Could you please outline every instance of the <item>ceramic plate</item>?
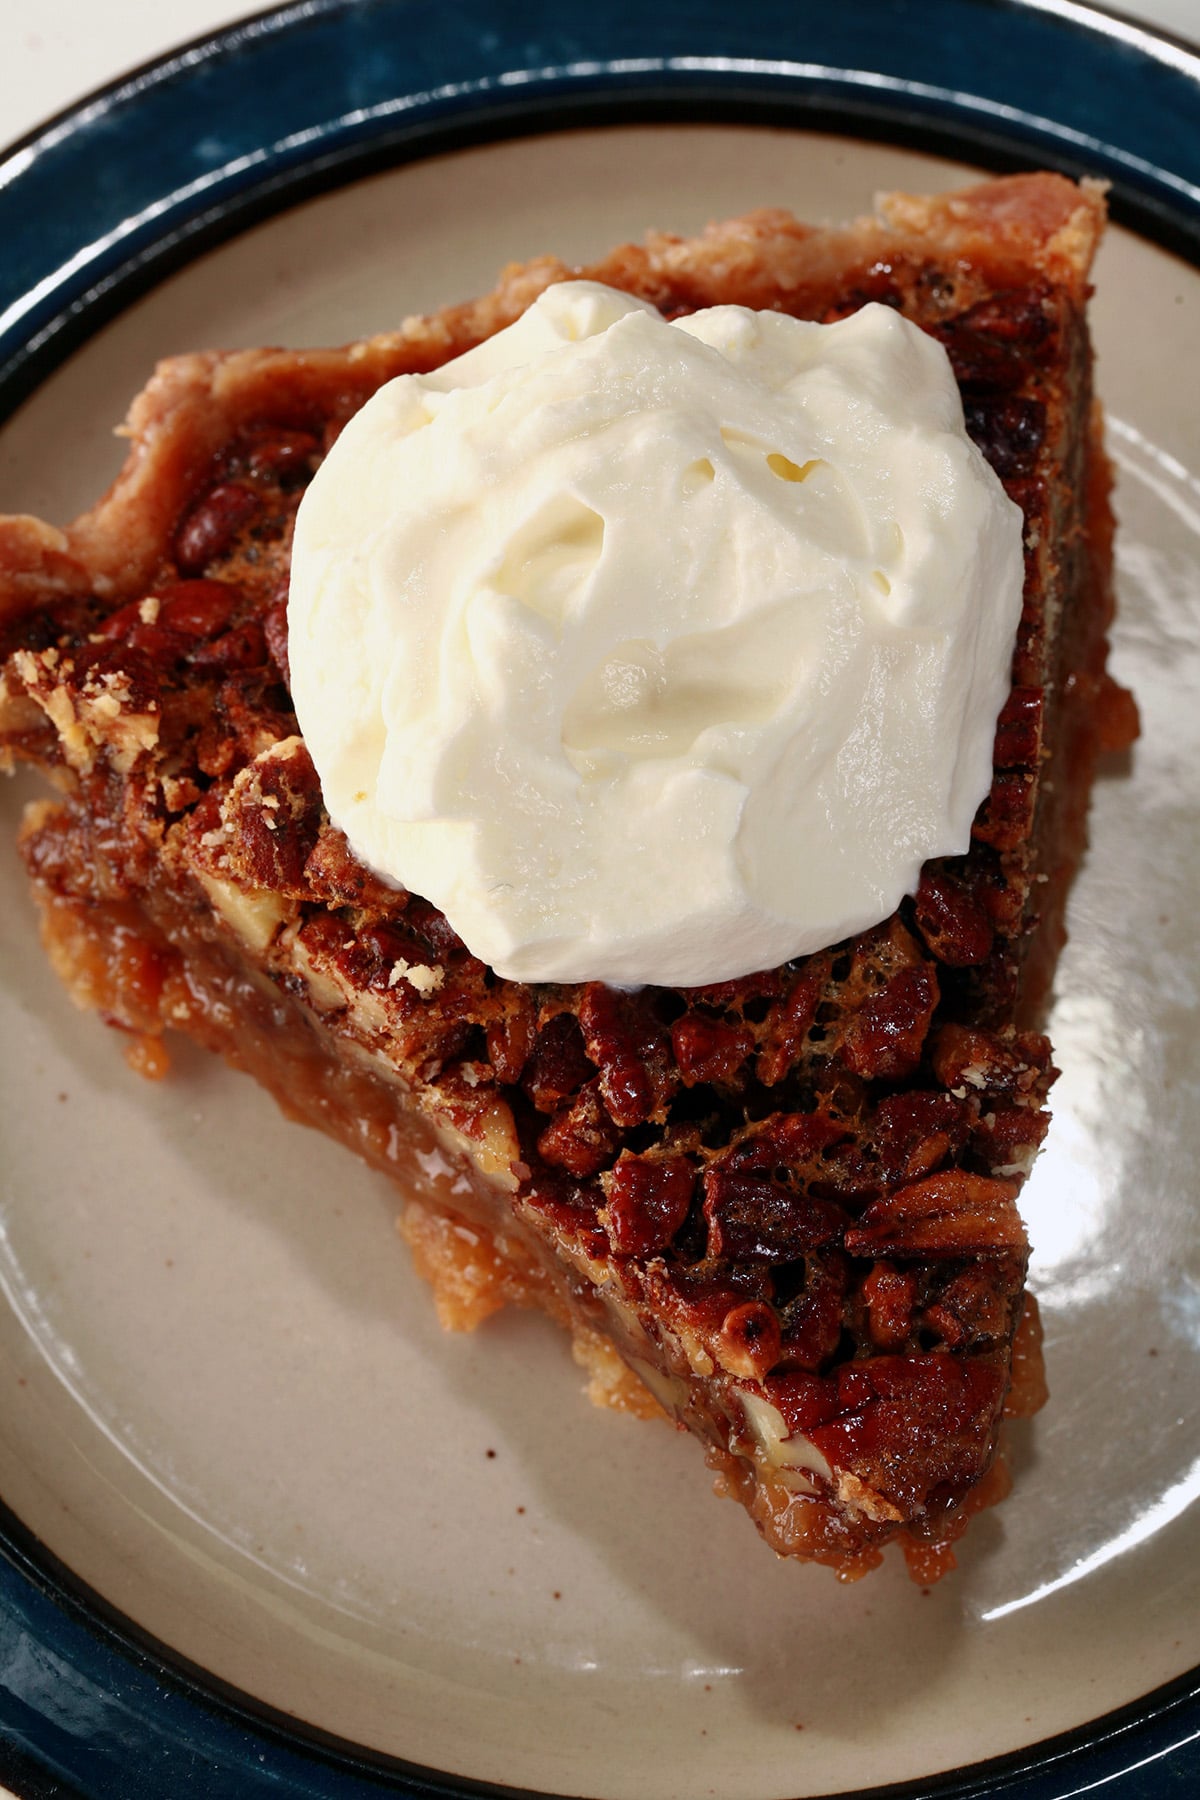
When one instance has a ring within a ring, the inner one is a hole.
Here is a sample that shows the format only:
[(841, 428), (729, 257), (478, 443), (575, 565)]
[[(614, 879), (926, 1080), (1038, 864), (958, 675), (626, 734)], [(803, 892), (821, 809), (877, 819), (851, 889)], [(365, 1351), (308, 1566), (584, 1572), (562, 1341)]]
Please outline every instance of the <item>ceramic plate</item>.
[[(282, 1121), (252, 1085), (183, 1046), (165, 1083), (137, 1081), (98, 1021), (75, 1013), (44, 965), (15, 856), (1, 855), (0, 1322), (0, 1774), (24, 1793), (98, 1796), (463, 1795), (497, 1787), (602, 1800), (783, 1800), (868, 1790), (1053, 1800), (1103, 1787), (1118, 1800), (1196, 1791), (1199, 1663), (1200, 1279), (1193, 1214), (1200, 1149), (1200, 1044), (1195, 1021), (1200, 733), (1200, 432), (1188, 376), (1200, 323), (1197, 219), (1196, 60), (1068, 5), (930, 4), (918, 43), (897, 3), (833, 10), (760, 3), (750, 23), (715, 8), (646, 24), (605, 2), (569, 34), (548, 5), (453, 10), (372, 0), (274, 13), (152, 69), (59, 120), (0, 165), (4, 397), (16, 410), (0, 437), (2, 504), (65, 520), (105, 485), (121, 457), (110, 431), (155, 358), (189, 346), (340, 341), (489, 286), (501, 262), (547, 250), (582, 259), (653, 224), (682, 230), (765, 203), (820, 219), (863, 211), (878, 187), (942, 188), (999, 165), (1086, 165), (1115, 180), (1118, 217), (1098, 270), (1095, 331), (1119, 477), (1121, 614), (1113, 662), (1142, 704), (1143, 738), (1101, 781), (1050, 1026), (1062, 1068), (1052, 1135), (1026, 1196), (1054, 1400), (1014, 1441), (1015, 1496), (972, 1528), (958, 1572), (926, 1594), (894, 1566), (849, 1589), (824, 1570), (776, 1563), (735, 1508), (716, 1504), (692, 1442), (586, 1406), (566, 1347), (543, 1320), (501, 1316), (472, 1338), (444, 1338), (394, 1231), (395, 1193), (328, 1143)], [(32, 781), (3, 793), (5, 843)]]

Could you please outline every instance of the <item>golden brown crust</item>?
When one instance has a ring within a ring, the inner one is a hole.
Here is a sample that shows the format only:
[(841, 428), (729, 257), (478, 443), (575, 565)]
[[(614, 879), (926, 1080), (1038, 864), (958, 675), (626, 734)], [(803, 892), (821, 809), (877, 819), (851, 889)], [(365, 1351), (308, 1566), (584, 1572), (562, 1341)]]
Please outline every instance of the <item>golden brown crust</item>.
[(893, 194), (881, 197), (879, 215), (890, 226), (909, 237), (937, 247), (940, 255), (957, 257), (985, 267), (992, 260), (1016, 260), (1041, 273), (1081, 298), (1105, 224), (1105, 183), (1086, 180), (1078, 185), (1060, 176), (1042, 172), (983, 183), (966, 192), (927, 197)]
[(962, 193), (927, 197), (895, 193), (879, 196), (876, 216), (828, 230), (804, 225), (781, 209), (765, 209), (711, 226), (695, 239), (652, 231), (641, 245), (622, 245), (595, 262), (575, 269), (550, 256), (504, 269), (493, 292), (434, 315), (408, 318), (399, 330), (329, 351), (258, 350), (178, 356), (163, 363), (133, 404), (125, 427), (131, 446), (126, 465), (105, 498), (60, 535), (32, 520), (0, 520), (0, 612), (42, 592), (47, 573), (77, 589), (90, 583), (121, 598), (150, 581), (184, 503), (220, 446), (259, 417), (279, 416), (279, 383), (286, 384), (289, 411), (300, 418), (316, 411), (340, 423), (386, 379), (435, 367), (511, 323), (549, 284), (581, 276), (631, 290), (670, 311), (683, 304), (694, 310), (735, 289), (742, 305), (790, 310), (844, 290), (847, 272), (884, 258), (934, 259), (940, 268), (958, 263), (1011, 285), (1041, 274), (1080, 302), (1104, 221), (1103, 185), (1041, 173), (989, 182)]

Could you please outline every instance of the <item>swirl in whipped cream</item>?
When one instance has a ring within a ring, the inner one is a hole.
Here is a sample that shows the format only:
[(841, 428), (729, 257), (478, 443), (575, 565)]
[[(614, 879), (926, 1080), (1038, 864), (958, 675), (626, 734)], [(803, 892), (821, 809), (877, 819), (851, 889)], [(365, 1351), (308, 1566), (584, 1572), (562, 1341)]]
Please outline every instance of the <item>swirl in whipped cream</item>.
[(893, 311), (874, 304), (830, 326), (725, 305), (669, 323), (649, 305), (594, 283), (552, 285), (515, 324), (433, 373), (391, 381), (350, 421), (305, 496), (297, 521), (288, 627), (293, 696), (332, 816), (364, 863), (438, 905), (474, 953), (512, 979), (691, 986), (743, 975), (826, 946), (888, 917), (931, 857), (965, 851), (975, 810), (989, 788), (996, 717), (1006, 695), (1022, 589), (1021, 515), (966, 434), (958, 392), (943, 348)]

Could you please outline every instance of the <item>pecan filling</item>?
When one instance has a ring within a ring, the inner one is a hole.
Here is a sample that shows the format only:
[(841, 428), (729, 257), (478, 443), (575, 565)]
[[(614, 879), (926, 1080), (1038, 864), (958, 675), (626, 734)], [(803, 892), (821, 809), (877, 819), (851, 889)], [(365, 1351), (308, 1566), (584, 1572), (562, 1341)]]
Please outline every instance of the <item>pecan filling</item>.
[[(1045, 251), (1046, 231), (1083, 211), (1095, 236), (1098, 202), (1052, 177), (1031, 177), (961, 195), (958, 216), (930, 201), (930, 223), (822, 235), (770, 214), (685, 245), (617, 253), (589, 274), (652, 298), (669, 316), (720, 300), (829, 319), (881, 298), (939, 337), (951, 356), (970, 431), (1026, 517), (1027, 581), (1011, 694), (997, 732), (994, 781), (967, 855), (927, 865), (918, 891), (887, 923), (819, 954), (739, 980), (691, 990), (529, 986), (498, 979), (422, 898), (387, 887), (355, 860), (329, 818), (289, 700), (285, 594), (292, 522), (303, 487), (354, 405), (391, 373), (434, 364), (513, 315), (535, 275), (516, 273), (512, 292), (337, 358), (268, 356), (207, 365), (202, 427), (191, 401), (149, 400), (139, 442), (157, 517), (132, 546), (105, 550), (103, 506), (91, 519), (90, 555), (62, 553), (49, 529), (0, 521), (0, 568), (23, 565), (0, 597), (0, 753), (41, 763), (66, 794), (31, 811), (22, 842), (57, 966), (77, 994), (126, 1031), (144, 1072), (161, 1073), (163, 1025), (178, 1026), (257, 1074), (292, 1113), (333, 1132), (418, 1190), (408, 1229), (451, 1323), (472, 1324), (505, 1298), (543, 1305), (574, 1328), (607, 1397), (646, 1407), (607, 1346), (706, 1447), (720, 1479), (776, 1548), (861, 1573), (898, 1537), (922, 1580), (940, 1571), (969, 1511), (1001, 1486), (991, 1468), (1002, 1410), (1037, 1405), (1039, 1384), (1018, 1192), (1048, 1125), (1051, 1049), (1033, 1026), (1060, 937), (1065, 888), (1082, 844), (1087, 788), (1100, 743), (1130, 735), (1134, 718), (1104, 678), (1110, 536), (1106, 466), (1091, 419), (1084, 260), (1066, 269)], [(434, 1146), (460, 1178), (454, 1188), (417, 1169)], [(436, 1224), (449, 1213), (465, 1225), (453, 1242)], [(991, 231), (1006, 204), (1021, 229)]]

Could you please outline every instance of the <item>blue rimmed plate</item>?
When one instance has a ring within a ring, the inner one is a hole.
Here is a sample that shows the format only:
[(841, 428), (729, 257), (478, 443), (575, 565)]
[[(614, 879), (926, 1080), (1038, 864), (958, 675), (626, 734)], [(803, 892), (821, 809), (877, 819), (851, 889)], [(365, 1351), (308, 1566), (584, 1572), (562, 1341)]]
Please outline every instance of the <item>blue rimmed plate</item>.
[(250, 1087), (185, 1052), (163, 1088), (132, 1083), (97, 1025), (74, 1016), (41, 963), (13, 859), (3, 861), (0, 1275), (9, 1301), (0, 1335), (0, 1489), (8, 1505), (0, 1608), (7, 1777), (21, 1790), (101, 1796), (462, 1794), (480, 1783), (613, 1800), (713, 1792), (728, 1800), (872, 1789), (1050, 1800), (1106, 1784), (1124, 1799), (1195, 1786), (1196, 1555), (1198, 1295), (1191, 1220), (1200, 1082), (1193, 1025), (1196, 707), (1200, 451), (1186, 377), (1198, 322), (1200, 76), (1188, 53), (1069, 5), (863, 3), (847, 10), (764, 3), (745, 21), (696, 5), (681, 19), (608, 4), (569, 27), (547, 6), (455, 8), (368, 0), (274, 12), (154, 67), (70, 113), (14, 151), (0, 174), (2, 406), (25, 400), (0, 440), (3, 504), (66, 518), (117, 466), (109, 428), (157, 355), (202, 344), (344, 339), (489, 285), (499, 262), (549, 248), (580, 257), (655, 223), (683, 230), (763, 202), (830, 217), (863, 209), (878, 186), (947, 186), (977, 168), (1050, 163), (1109, 176), (1122, 221), (1100, 268), (1096, 328), (1123, 489), (1121, 671), (1142, 697), (1147, 727), (1130, 769), (1103, 782), (1053, 1028), (1065, 1074), (1054, 1135), (1028, 1197), (1056, 1400), (1018, 1444), (1018, 1496), (976, 1527), (960, 1573), (925, 1597), (893, 1569), (845, 1592), (824, 1571), (776, 1566), (733, 1510), (713, 1505), (689, 1443), (580, 1405), (577, 1373), (540, 1321), (502, 1319), (475, 1340), (444, 1340), (392, 1234), (392, 1196), (333, 1149), (279, 1122)]

